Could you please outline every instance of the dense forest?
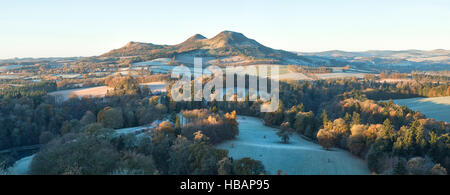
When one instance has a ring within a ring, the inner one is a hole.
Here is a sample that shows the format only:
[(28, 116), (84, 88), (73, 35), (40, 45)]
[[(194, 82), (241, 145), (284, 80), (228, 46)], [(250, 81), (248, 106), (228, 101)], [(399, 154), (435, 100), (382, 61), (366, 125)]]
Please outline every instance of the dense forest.
[(103, 128), (99, 125), (93, 124), (87, 130), (77, 134), (69, 133), (48, 143), (36, 156), (31, 165), (31, 174), (110, 174), (114, 175), (133, 174), (183, 174), (222, 175), (237, 174), (241, 175), (260, 174), (264, 173), (264, 167), (260, 162), (247, 158), (235, 160), (229, 158), (226, 150), (216, 149), (210, 142), (208, 137), (200, 131), (195, 132), (189, 139), (178, 133), (179, 129), (170, 122), (163, 122), (151, 134), (145, 134), (138, 136), (133, 134), (114, 136), (113, 130)]
[[(227, 151), (215, 149), (213, 145), (233, 138), (239, 133), (236, 120), (236, 114), (261, 117), (267, 126), (280, 127), (279, 135), (284, 142), (289, 142), (289, 135), (295, 132), (320, 144), (326, 149), (337, 147), (345, 149), (366, 160), (371, 171), (381, 174), (446, 174), (450, 167), (450, 125), (425, 118), (423, 114), (411, 110), (404, 106), (394, 105), (392, 101), (378, 102), (374, 100), (424, 96), (450, 96), (450, 88), (449, 84), (427, 83), (400, 83), (396, 84), (382, 83), (366, 80), (344, 79), (312, 81), (288, 81), (280, 83), (280, 104), (277, 112), (267, 113), (259, 113), (259, 106), (265, 102), (257, 101), (252, 103), (247, 96), (244, 101), (198, 102), (172, 102), (170, 93), (157, 96), (148, 93), (148, 89), (139, 87), (144, 77), (119, 77), (106, 78), (103, 83), (115, 89), (104, 98), (73, 98), (63, 102), (57, 102), (54, 97), (45, 94), (56, 89), (56, 83), (46, 82), (2, 91), (0, 103), (0, 150), (25, 145), (41, 144), (41, 149), (32, 164), (32, 173), (38, 174), (264, 174), (264, 168), (259, 161), (244, 158), (236, 160), (228, 157)], [(115, 129), (149, 124), (155, 121), (163, 121), (150, 134), (141, 136), (115, 134)], [(9, 165), (18, 157), (14, 154), (1, 157), (5, 165)], [(170, 81), (169, 88), (176, 79)], [(95, 153), (89, 152), (94, 147)]]
[[(183, 111), (176, 107), (171, 107), (167, 97), (153, 96), (137, 85), (138, 81), (132, 77), (119, 77), (104, 81), (109, 85), (114, 85), (116, 92), (109, 94), (105, 99), (97, 98), (73, 98), (63, 102), (56, 102), (54, 97), (43, 95), (34, 102), (31, 97), (24, 96), (18, 99), (2, 98), (1, 132), (0, 149), (28, 145), (41, 144), (41, 149), (34, 159), (31, 168), (31, 174), (259, 174), (264, 173), (264, 168), (261, 162), (246, 158), (235, 160), (227, 156), (227, 151), (217, 150), (211, 145), (229, 139), (233, 139), (238, 133), (236, 118), (236, 112), (225, 113), (221, 112), (211, 113), (206, 110), (197, 110)], [(157, 120), (161, 121), (168, 118), (168, 121), (163, 122), (149, 133), (142, 136), (130, 135), (118, 135), (113, 132), (117, 129), (148, 124)], [(10, 164), (16, 159), (13, 153), (12, 156), (2, 157), (3, 166)], [(175, 115), (180, 112), (185, 120), (190, 122), (180, 123), (180, 116)], [(39, 84), (35, 89), (41, 89)]]
[(47, 95), (48, 92), (56, 91), (57, 90), (57, 86), (55, 82), (49, 81), (44, 81), (40, 82), (34, 83), (28, 85), (16, 87), (12, 86), (5, 88), (0, 89), (0, 98), (8, 98), (19, 99), (23, 97), (29, 97), (35, 100), (37, 100), (34, 98), (39, 98), (43, 96)]
[(378, 102), (370, 99), (377, 91), (386, 93), (381, 97), (372, 98), (377, 100), (404, 97), (416, 97), (421, 96), (430, 97), (450, 95), (450, 86), (446, 84), (426, 83), (405, 83), (393, 84), (368, 81), (360, 81), (349, 79), (310, 82), (306, 81), (294, 81), (280, 83), (280, 103), (279, 108), (276, 112), (268, 113), (259, 113), (259, 107), (263, 102), (254, 102), (248, 101), (248, 95), (243, 102), (234, 101), (210, 102), (206, 106), (198, 102), (182, 102), (176, 104), (184, 108), (203, 107), (213, 110), (236, 110), (238, 114), (261, 117), (268, 126), (280, 127), (278, 134), (284, 142), (288, 142), (290, 134), (297, 133), (319, 143), (326, 149), (337, 147), (348, 150), (353, 154), (367, 160), (369, 168), (373, 173), (388, 174), (447, 174), (446, 169), (450, 169), (450, 125), (443, 122), (425, 118), (423, 114), (395, 104), (390, 100), (386, 102)]

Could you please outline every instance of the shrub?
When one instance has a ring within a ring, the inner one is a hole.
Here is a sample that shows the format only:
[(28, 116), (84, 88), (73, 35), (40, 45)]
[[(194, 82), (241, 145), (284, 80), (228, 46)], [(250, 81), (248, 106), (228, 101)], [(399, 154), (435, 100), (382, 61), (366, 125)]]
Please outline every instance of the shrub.
[(331, 132), (325, 129), (320, 129), (317, 134), (317, 138), (319, 142), (319, 143), (323, 148), (327, 150), (335, 146), (335, 135)]
[(73, 137), (70, 133), (68, 136), (64, 136), (49, 143), (38, 153), (36, 155), (33, 159), (30, 172), (33, 174), (48, 174), (52, 175), (63, 174), (105, 174), (114, 170), (116, 163), (120, 158), (120, 156), (113, 146), (103, 139), (99, 139), (93, 136), (88, 136), (81, 134)]
[(261, 161), (254, 160), (249, 158), (243, 158), (234, 162), (233, 169), (235, 174), (238, 175), (258, 175), (263, 174), (265, 173), (264, 166), (261, 162)]
[(418, 157), (413, 157), (415, 158), (411, 158), (407, 163), (407, 169), (409, 173), (409, 174), (416, 175), (425, 175), (430, 174), (431, 169), (433, 168), (433, 164), (430, 159), (426, 158)]

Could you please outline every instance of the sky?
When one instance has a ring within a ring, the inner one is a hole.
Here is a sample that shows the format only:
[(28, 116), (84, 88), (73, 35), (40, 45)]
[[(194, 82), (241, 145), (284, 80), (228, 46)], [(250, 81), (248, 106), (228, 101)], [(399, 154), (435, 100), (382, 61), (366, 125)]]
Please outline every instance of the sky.
[(177, 44), (197, 33), (201, 34), (209, 38), (224, 30), (229, 30), (239, 32), (269, 47), (291, 51), (312, 52), (331, 50), (361, 51), (370, 50), (394, 50), (417, 49), (425, 50), (440, 49), (450, 49), (450, 1), (446, 0), (305, 0), (223, 0), (219, 1), (209, 0), (148, 0), (144, 1), (132, 0), (123, 1), (109, 0), (0, 0), (0, 59), (19, 57), (62, 57), (99, 55), (113, 49), (124, 46), (128, 41), (148, 42), (158, 44)]

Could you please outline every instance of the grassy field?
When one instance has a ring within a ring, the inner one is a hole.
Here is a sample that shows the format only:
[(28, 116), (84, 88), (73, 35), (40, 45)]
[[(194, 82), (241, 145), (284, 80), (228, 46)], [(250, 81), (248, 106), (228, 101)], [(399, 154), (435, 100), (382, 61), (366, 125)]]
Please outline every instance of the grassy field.
[(236, 159), (247, 157), (262, 161), (269, 174), (276, 174), (277, 170), (282, 170), (282, 174), (295, 175), (342, 175), (349, 174), (353, 175), (368, 174), (370, 173), (364, 161), (353, 156), (348, 152), (338, 149), (333, 149), (329, 151), (325, 150), (319, 145), (308, 141), (296, 135), (291, 136), (290, 144), (282, 144), (279, 137), (276, 134), (276, 129), (264, 126), (260, 119), (252, 117), (238, 116), (239, 128), (239, 135), (235, 140), (227, 141), (216, 147), (229, 150), (230, 156)]
[(28, 174), (29, 168), (32, 160), (34, 156), (35, 155), (31, 155), (26, 157), (25, 157), (15, 162), (13, 166), (8, 169), (8, 174), (15, 175), (24, 175)]
[(413, 110), (419, 111), (424, 114), (425, 114), (427, 118), (432, 118), (436, 120), (440, 120), (445, 121), (450, 123), (450, 95), (445, 97), (424, 98), (420, 98), (400, 99), (394, 100), (393, 99), (394, 103), (401, 105), (405, 105)]

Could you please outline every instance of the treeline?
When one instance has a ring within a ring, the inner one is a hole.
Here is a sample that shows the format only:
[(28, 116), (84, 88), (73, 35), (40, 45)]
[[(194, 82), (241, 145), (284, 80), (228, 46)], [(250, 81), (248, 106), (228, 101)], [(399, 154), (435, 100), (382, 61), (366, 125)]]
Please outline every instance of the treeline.
[(135, 77), (131, 76), (110, 76), (105, 78), (104, 83), (109, 87), (114, 89), (110, 91), (109, 90), (107, 95), (110, 96), (133, 95), (141, 94), (150, 95), (152, 90), (147, 87), (149, 86), (140, 87), (140, 83), (152, 82), (159, 81), (168, 81), (170, 78), (166, 75), (150, 75), (148, 76)]
[(379, 74), (379, 78), (382, 79), (404, 79), (409, 77), (409, 74), (408, 73), (404, 73), (392, 72), (391, 73), (387, 72), (382, 72)]
[[(210, 110), (220, 110), (230, 112), (234, 110), (241, 115), (258, 116), (265, 117), (267, 125), (279, 126), (283, 121), (283, 112), (294, 107), (301, 107), (302, 112), (312, 112), (316, 118), (320, 115), (323, 109), (328, 105), (338, 104), (340, 101), (351, 98), (364, 101), (363, 106), (369, 105), (374, 106), (379, 105), (372, 100), (387, 99), (395, 99), (395, 94), (402, 94), (402, 97), (415, 97), (424, 95), (443, 96), (447, 96), (447, 91), (450, 92), (450, 85), (444, 84), (440, 85), (436, 84), (419, 84), (401, 83), (395, 84), (374, 82), (367, 80), (360, 81), (353, 79), (339, 79), (335, 80), (303, 81), (294, 81), (280, 82), (280, 105), (278, 111), (261, 115), (260, 111), (260, 105), (264, 103), (260, 101), (249, 101), (248, 94), (243, 101), (223, 101), (201, 102), (200, 101), (174, 102), (169, 103), (169, 110), (175, 109), (179, 111), (185, 109), (187, 110), (199, 108), (206, 108)], [(384, 121), (383, 114), (366, 112), (362, 114), (369, 121), (376, 121), (381, 124)], [(336, 109), (330, 109), (330, 114), (344, 117), (342, 110)], [(405, 107), (390, 107), (389, 109), (395, 109), (400, 110), (405, 113), (412, 112)], [(347, 102), (350, 106), (353, 102), (349, 100)], [(169, 101), (171, 95), (169, 91), (168, 97)], [(290, 124), (295, 124), (290, 119)], [(169, 87), (174, 84), (170, 82)], [(376, 94), (386, 94), (378, 96)], [(403, 121), (397, 119), (394, 121)], [(383, 93), (379, 91), (387, 91)]]
[(388, 84), (384, 83), (379, 86), (375, 88), (366, 89), (364, 92), (370, 100), (371, 99), (378, 100), (399, 99), (417, 97), (431, 97), (450, 96), (450, 84), (429, 83), (409, 82), (401, 82), (396, 84)]
[[(102, 78), (93, 78), (87, 79), (89, 78), (81, 79), (63, 79), (59, 81), (56, 81), (57, 87), (58, 90), (69, 89), (71, 89), (83, 87), (92, 87), (104, 85), (114, 85), (110, 82), (114, 79), (121, 78), (123, 79), (128, 77), (116, 76), (108, 76), (110, 77)], [(157, 74), (153, 75), (142, 75), (131, 78), (133, 79), (140, 83), (154, 82), (169, 81), (170, 79), (171, 78), (167, 75)], [(123, 86), (126, 83), (122, 83)]]
[[(402, 98), (423, 97), (427, 97), (450, 96), (450, 84), (428, 83), (407, 82), (399, 83), (382, 83), (371, 80), (358, 80), (353, 78), (351, 79), (337, 79), (310, 81), (288, 81), (280, 82), (280, 91), (279, 96), (285, 109), (290, 109), (292, 106), (303, 105), (305, 111), (312, 111), (317, 114), (321, 112), (320, 106), (328, 103), (333, 100), (337, 96), (341, 96), (345, 98), (345, 94), (351, 94), (354, 96), (363, 97), (374, 100), (385, 100)], [(244, 101), (208, 102), (206, 107), (204, 103), (200, 102), (177, 102), (176, 105), (181, 107), (181, 109), (212, 108), (229, 111), (236, 110), (239, 114), (243, 114), (255, 116), (259, 116), (259, 107), (262, 102), (258, 101), (254, 102), (248, 101), (249, 97), (247, 94)], [(203, 80), (203, 86), (210, 79), (207, 78)], [(169, 88), (173, 85), (174, 81), (169, 82)], [(246, 77), (246, 87), (248, 87), (248, 77)], [(238, 85), (235, 81), (235, 87)], [(192, 89), (194, 84), (191, 83)], [(168, 95), (170, 98), (170, 91)], [(224, 87), (226, 86), (224, 82)]]
[(40, 82), (34, 83), (23, 86), (12, 86), (0, 89), (0, 98), (13, 98), (30, 97), (35, 98), (46, 95), (49, 92), (56, 91), (57, 87), (55, 82), (49, 81), (42, 81)]
[(450, 72), (447, 70), (443, 70), (445, 71), (432, 71), (424, 72), (412, 71), (411, 74), (412, 75), (412, 79), (418, 82), (435, 82), (448, 83), (450, 80)]
[(104, 85), (104, 79), (101, 79), (95, 78), (93, 79), (63, 79), (59, 81), (56, 81), (57, 87), (59, 90), (70, 89), (78, 88), (83, 87), (92, 87)]
[(162, 82), (171, 80), (170, 76), (167, 74), (155, 74), (151, 75), (144, 75), (137, 78), (138, 79), (140, 83), (155, 82)]

